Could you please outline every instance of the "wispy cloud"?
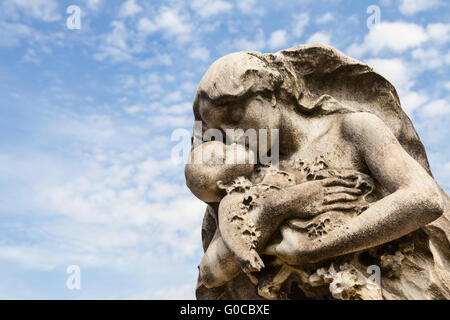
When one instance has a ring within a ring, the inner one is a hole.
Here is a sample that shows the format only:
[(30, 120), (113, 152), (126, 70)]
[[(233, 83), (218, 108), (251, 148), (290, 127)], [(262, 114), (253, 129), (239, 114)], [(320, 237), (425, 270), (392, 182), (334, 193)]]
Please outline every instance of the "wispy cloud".
[(122, 4), (120, 8), (119, 15), (121, 17), (128, 17), (133, 16), (142, 11), (143, 9), (134, 1), (136, 0), (127, 0)]
[(375, 25), (365, 37), (363, 42), (360, 44), (354, 44), (348, 48), (348, 52), (353, 55), (360, 56), (369, 53), (377, 54), (384, 50), (391, 50), (398, 53), (403, 52), (408, 49), (420, 46), (423, 43), (428, 40), (429, 36), (423, 27), (414, 23), (398, 22), (382, 22), (379, 24)]
[(165, 36), (171, 37), (175, 37), (182, 41), (186, 41), (190, 39), (190, 34), (193, 28), (192, 24), (190, 23), (190, 19), (187, 14), (182, 14), (178, 8), (173, 8), (163, 7), (159, 9), (157, 16), (156, 14), (152, 19), (147, 18), (143, 18), (139, 20), (138, 25), (138, 30), (145, 33), (149, 34), (160, 31)]
[(191, 6), (200, 16), (205, 17), (209, 17), (214, 16), (218, 14), (223, 14), (230, 11), (233, 7), (232, 3), (222, 0), (191, 0)]
[(426, 11), (440, 6), (444, 3), (440, 0), (401, 0), (399, 8), (401, 13), (407, 15), (413, 15), (417, 13), (422, 11)]
[(61, 19), (60, 8), (57, 1), (53, 0), (35, 0), (31, 1), (23, 0), (4, 0), (1, 6), (2, 9), (11, 14), (16, 14), (19, 12), (24, 15), (32, 17), (36, 19), (41, 20), (47, 22), (53, 22), (57, 21)]
[(331, 36), (329, 33), (323, 32), (317, 32), (310, 36), (306, 41), (306, 43), (315, 44), (320, 44), (331, 45)]
[(268, 40), (270, 48), (273, 49), (280, 48), (286, 45), (287, 41), (287, 33), (285, 30), (281, 29), (279, 30), (277, 30), (271, 33), (269, 40)]

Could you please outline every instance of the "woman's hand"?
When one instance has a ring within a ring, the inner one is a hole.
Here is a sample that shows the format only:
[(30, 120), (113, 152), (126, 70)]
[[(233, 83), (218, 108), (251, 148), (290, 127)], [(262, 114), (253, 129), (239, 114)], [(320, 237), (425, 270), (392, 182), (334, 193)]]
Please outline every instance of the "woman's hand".
[(307, 192), (303, 197), (304, 205), (302, 209), (304, 217), (313, 216), (321, 213), (334, 210), (350, 210), (356, 208), (358, 205), (357, 201), (360, 200), (360, 195), (362, 194), (362, 190), (356, 187), (356, 182), (348, 179), (334, 177), (315, 181), (307, 182), (308, 185)]
[[(304, 218), (315, 216), (322, 213), (336, 210), (341, 211), (356, 210), (367, 204), (362, 196), (367, 193), (359, 188), (355, 179), (343, 177), (333, 177), (303, 183), (303, 184), (287, 188), (286, 191), (293, 195), (292, 203), (293, 217)], [(265, 254), (276, 256), (288, 264), (297, 265), (306, 264), (318, 261), (322, 259), (318, 254), (317, 248), (321, 245), (313, 239), (305, 240), (305, 235), (285, 224), (279, 228), (283, 239), (280, 243), (274, 244), (265, 249)]]
[(278, 221), (290, 218), (308, 218), (328, 211), (339, 210), (350, 210), (355, 209), (361, 205), (363, 191), (357, 187), (356, 182), (351, 179), (333, 177), (319, 180), (305, 182), (297, 185), (274, 191), (266, 196), (264, 202), (265, 209), (271, 212), (270, 217)]

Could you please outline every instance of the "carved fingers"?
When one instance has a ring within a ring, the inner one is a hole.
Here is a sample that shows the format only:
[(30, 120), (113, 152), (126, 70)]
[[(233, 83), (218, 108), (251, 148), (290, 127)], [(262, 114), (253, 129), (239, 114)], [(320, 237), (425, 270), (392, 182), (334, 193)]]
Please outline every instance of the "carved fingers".
[(352, 195), (360, 195), (362, 194), (362, 190), (353, 186), (353, 187), (333, 186), (329, 187), (326, 187), (325, 191), (325, 195), (330, 195), (340, 193), (344, 193)]
[(302, 218), (319, 214), (324, 212), (338, 210), (350, 210), (359, 208), (363, 199), (363, 191), (357, 185), (356, 179), (337, 177), (332, 177), (310, 182), (312, 186), (308, 186), (307, 192), (310, 194), (306, 196), (305, 200), (308, 205), (305, 206), (297, 217)]
[(320, 180), (324, 188), (323, 193), (324, 195), (320, 212), (323, 212), (335, 210), (351, 210), (356, 208), (360, 206), (362, 198), (363, 192), (357, 185), (357, 181), (353, 179), (338, 178), (334, 177)]
[(359, 202), (355, 201), (350, 201), (352, 202), (345, 202), (347, 203), (340, 202), (334, 203), (327, 205), (323, 205), (321, 209), (321, 213), (332, 211), (342, 211), (340, 210), (346, 211), (355, 209), (361, 207), (361, 205)]
[(353, 195), (343, 192), (340, 192), (336, 193), (325, 196), (323, 203), (324, 205), (339, 202), (343, 202), (354, 201), (359, 199), (357, 196)]
[(339, 186), (348, 187), (352, 188), (356, 186), (356, 181), (352, 179), (346, 179), (334, 177), (330, 177), (332, 178), (326, 178), (322, 180), (319, 180), (322, 184), (324, 187), (328, 187)]

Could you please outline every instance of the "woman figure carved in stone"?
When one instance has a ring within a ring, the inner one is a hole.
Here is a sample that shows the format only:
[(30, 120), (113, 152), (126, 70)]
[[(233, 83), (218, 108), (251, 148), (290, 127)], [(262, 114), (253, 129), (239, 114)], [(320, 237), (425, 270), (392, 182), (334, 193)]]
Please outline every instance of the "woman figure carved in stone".
[[(432, 177), (424, 149), (409, 119), (402, 110), (395, 90), (389, 82), (362, 63), (346, 56), (334, 48), (316, 45), (304, 45), (271, 54), (243, 52), (228, 55), (215, 62), (208, 70), (199, 85), (194, 103), (195, 120), (202, 121), (203, 129), (216, 128), (224, 132), (228, 129), (279, 129), (279, 170), (293, 176), (298, 185), (313, 180), (327, 179), (331, 176), (361, 182), (370, 188), (365, 199), (368, 204), (363, 210), (350, 214), (344, 209), (325, 212), (319, 208), (316, 214), (306, 218), (282, 221), (265, 246), (259, 250), (265, 266), (253, 275), (258, 281), (253, 281), (243, 272), (236, 272), (239, 265), (230, 255), (222, 255), (216, 244), (221, 238), (218, 215), (219, 199), (209, 201), (203, 224), (202, 234), (205, 256), (201, 263), (197, 294), (198, 299), (281, 299), (285, 298), (344, 299), (450, 299), (450, 249), (449, 198)], [(338, 184), (334, 188), (350, 194), (348, 198), (336, 198), (336, 203), (344, 204), (353, 199), (350, 189)], [(380, 272), (381, 281), (378, 286), (368, 283), (374, 265)], [(325, 192), (319, 188), (315, 192), (322, 198)], [(292, 210), (291, 206), (280, 206), (278, 210)]]

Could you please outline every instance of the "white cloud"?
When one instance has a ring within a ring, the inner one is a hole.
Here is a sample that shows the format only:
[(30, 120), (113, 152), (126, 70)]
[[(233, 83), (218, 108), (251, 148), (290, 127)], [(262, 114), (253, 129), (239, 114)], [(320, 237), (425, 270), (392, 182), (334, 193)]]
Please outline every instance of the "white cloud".
[(73, 117), (64, 121), (64, 125), (57, 126), (59, 134), (86, 143), (99, 144), (104, 143), (115, 135), (120, 134), (115, 130), (117, 129), (111, 117), (100, 114), (92, 114), (78, 118)]
[(298, 14), (294, 15), (294, 21), (292, 29), (294, 36), (299, 37), (303, 34), (304, 28), (308, 25), (310, 18), (309, 20), (309, 15), (306, 13), (300, 13), (302, 14)]
[(438, 170), (440, 178), (443, 180), (444, 188), (445, 191), (446, 189), (447, 195), (450, 191), (450, 161), (443, 163), (438, 166)]
[(102, 4), (102, 0), (83, 0), (85, 1), (88, 8), (92, 10), (98, 10), (101, 4)]
[(168, 103), (177, 102), (183, 99), (182, 95), (180, 91), (174, 91), (172, 92), (167, 94), (164, 98), (164, 102)]
[(138, 30), (139, 30), (146, 33), (152, 33), (158, 30), (159, 28), (155, 23), (147, 18), (143, 18), (141, 19), (140, 19), (137, 26)]
[(321, 44), (330, 45), (331, 43), (331, 37), (328, 33), (322, 32), (317, 32), (310, 36), (306, 42), (306, 43), (311, 44)]
[(271, 49), (281, 48), (287, 44), (287, 34), (285, 30), (280, 29), (271, 33), (270, 37), (268, 42)]
[(23, 14), (38, 19), (42, 20), (46, 22), (52, 22), (57, 21), (61, 19), (60, 10), (59, 6), (57, 1), (51, 0), (31, 0), (33, 1), (25, 0), (4, 0), (3, 5), (2, 3), (4, 9), (10, 12), (19, 11)]
[[(425, 49), (419, 48), (414, 50), (411, 54), (412, 58), (419, 62), (419, 65), (422, 70), (433, 69), (439, 68), (440, 67), (444, 65), (446, 59), (442, 59), (442, 55), (437, 49), (432, 47), (432, 48)], [(418, 67), (416, 64), (416, 68)]]
[(330, 12), (328, 12), (324, 14), (316, 19), (316, 23), (321, 24), (323, 24), (334, 20), (334, 17), (332, 13)]
[(426, 31), (430, 38), (438, 43), (444, 43), (450, 41), (450, 24), (436, 23), (431, 24), (427, 25)]
[(258, 0), (236, 0), (236, 3), (240, 11), (245, 14), (258, 15), (264, 15), (265, 13), (264, 6), (258, 5)]
[(170, 8), (164, 7), (160, 9), (158, 14), (151, 20), (147, 18), (143, 18), (139, 20), (137, 27), (139, 31), (146, 33), (153, 33), (159, 31), (168, 36), (176, 36), (179, 40), (186, 41), (190, 38), (191, 32), (193, 28), (192, 24), (189, 21), (189, 16), (181, 14), (177, 8)]
[[(436, 139), (438, 143), (436, 151), (431, 151), (427, 152), (431, 167), (436, 179), (448, 194), (450, 191), (450, 156), (445, 148), (442, 148), (442, 139)], [(434, 129), (434, 130), (437, 135), (442, 137), (442, 133), (446, 134), (450, 132), (449, 130), (436, 130), (436, 126), (437, 122), (435, 118), (431, 118), (426, 121), (430, 123), (430, 130), (426, 133), (430, 135), (430, 131)], [(446, 127), (448, 129), (448, 125), (444, 124)]]
[[(169, 268), (176, 265), (186, 265), (186, 260), (199, 257), (201, 251), (200, 228), (205, 205), (190, 194), (183, 181), (183, 166), (177, 166), (169, 159), (162, 158), (172, 146), (167, 136), (157, 137), (154, 133), (148, 142), (147, 134), (143, 144), (136, 142), (136, 135), (130, 134), (127, 128), (128, 124), (121, 125), (108, 114), (94, 114), (86, 117), (71, 113), (56, 120), (57, 126), (48, 126), (58, 138), (79, 147), (71, 148), (71, 155), (58, 164), (53, 160), (51, 164), (44, 163), (36, 156), (20, 157), (20, 161), (10, 156), (0, 155), (0, 176), (12, 181), (21, 181), (21, 191), (25, 184), (30, 191), (22, 192), (27, 195), (27, 202), (32, 204), (35, 222), (30, 223), (26, 218), (17, 220), (21, 236), (17, 241), (5, 234), (0, 249), (0, 260), (13, 263), (15, 267), (36, 270), (64, 270), (69, 264), (78, 264), (85, 270), (89, 268), (101, 268), (108, 271), (119, 270), (135, 276), (139, 274), (145, 277), (158, 277), (160, 267)], [(189, 105), (172, 105), (166, 112), (172, 114), (183, 114)], [(173, 292), (172, 297), (183, 297), (182, 293)], [(168, 282), (172, 289), (177, 284)], [(195, 274), (190, 281), (195, 284)], [(32, 237), (32, 243), (24, 240)], [(139, 273), (136, 269), (148, 271)], [(141, 128), (151, 127), (145, 124)], [(62, 176), (56, 172), (65, 172)], [(193, 119), (188, 119), (191, 126)], [(192, 269), (195, 273), (195, 264)]]
[(195, 281), (191, 281), (186, 284), (181, 284), (177, 286), (171, 286), (156, 290), (149, 289), (126, 297), (127, 300), (195, 300)]
[(413, 15), (417, 13), (418, 12), (425, 11), (439, 6), (443, 3), (439, 0), (401, 0), (401, 2), (399, 8), (401, 13), (405, 15)]
[(35, 200), (40, 209), (47, 214), (40, 218), (44, 223), (46, 215), (53, 218), (48, 226), (43, 223), (39, 226), (51, 238), (58, 238), (58, 246), (53, 246), (38, 238), (35, 244), (36, 250), (17, 247), (2, 251), (1, 258), (20, 263), (30, 268), (49, 269), (68, 261), (78, 261), (90, 267), (106, 266), (113, 268), (131, 267), (146, 254), (150, 260), (167, 259), (174, 253), (178, 259), (198, 254), (201, 247), (200, 232), (201, 221), (205, 205), (190, 194), (184, 183), (176, 178), (182, 176), (182, 166), (177, 167), (169, 160), (157, 160), (147, 155), (154, 152), (155, 148), (143, 146), (135, 153), (131, 149), (126, 153), (108, 152), (101, 157), (91, 158), (84, 173), (73, 178), (56, 184), (39, 183)]
[(30, 62), (35, 64), (39, 64), (41, 61), (41, 60), (38, 56), (36, 52), (33, 48), (28, 48), (25, 54), (22, 59), (22, 61), (26, 62)]
[[(146, 105), (131, 105), (124, 107), (124, 111), (130, 114), (134, 115), (140, 113), (146, 113), (148, 114), (153, 113), (153, 116), (160, 116), (173, 115), (177, 116), (184, 115), (191, 115), (192, 111), (192, 102), (178, 102), (182, 99), (180, 91), (177, 91), (172, 94), (168, 95), (164, 100), (169, 105), (158, 104)], [(174, 103), (176, 104), (169, 104)]]
[(439, 100), (434, 100), (425, 105), (421, 110), (421, 114), (426, 117), (436, 117), (445, 115), (450, 114), (450, 102), (445, 99), (437, 99)]
[(130, 32), (123, 21), (113, 21), (110, 25), (114, 28), (110, 33), (104, 36), (103, 41), (100, 47), (98, 52), (94, 55), (94, 59), (102, 61), (108, 58), (110, 58), (112, 62), (118, 62), (127, 60), (131, 60), (132, 56), (133, 50), (128, 44), (128, 41), (130, 37)]
[(201, 16), (205, 18), (213, 16), (218, 14), (222, 14), (228, 12), (232, 9), (233, 5), (227, 1), (219, 0), (195, 0), (191, 2), (191, 7)]
[(33, 31), (31, 28), (23, 24), (17, 23), (11, 23), (0, 21), (0, 47), (13, 47), (19, 44), (21, 40), (27, 38), (32, 35)]
[(139, 112), (148, 111), (148, 108), (143, 107), (138, 105), (131, 105), (133, 106), (128, 106), (124, 107), (124, 111), (129, 114), (133, 115), (139, 113)]
[(128, 74), (116, 76), (120, 84), (117, 89), (121, 91), (126, 88), (128, 92), (133, 94), (146, 95), (150, 93), (153, 94), (158, 93), (158, 94), (163, 92), (162, 84), (164, 83), (164, 79), (158, 74), (153, 72), (145, 72), (136, 77)]
[(121, 21), (114, 21), (112, 22), (113, 30), (111, 33), (106, 36), (106, 43), (107, 43), (115, 47), (122, 49), (127, 49), (128, 47), (127, 43), (128, 37), (128, 30), (124, 23)]
[(186, 102), (182, 103), (176, 104), (166, 108), (163, 108), (162, 111), (163, 113), (176, 114), (185, 114), (192, 113), (192, 103), (190, 102)]
[(43, 271), (49, 271), (55, 268), (55, 266), (52, 260), (46, 260), (41, 258), (44, 256), (49, 256), (50, 252), (44, 248), (40, 248), (36, 246), (32, 247), (20, 246), (4, 246), (6, 245), (0, 247), (0, 260), (8, 261), (13, 262), (27, 269), (33, 269)]
[(208, 49), (203, 47), (198, 47), (189, 51), (189, 55), (191, 58), (203, 61), (208, 61), (210, 58), (210, 53)]
[(195, 299), (195, 284), (193, 280), (191, 283), (177, 287), (170, 287), (158, 290), (150, 295), (151, 299), (156, 299), (156, 300), (160, 299), (171, 300), (191, 300)]
[(403, 109), (408, 115), (412, 115), (413, 112), (418, 109), (426, 103), (429, 99), (428, 95), (424, 93), (420, 93), (412, 91), (411, 91), (400, 97), (401, 105)]
[(173, 63), (172, 59), (170, 55), (165, 53), (164, 54), (160, 54), (156, 53), (151, 56), (151, 58), (146, 58), (138, 60), (134, 60), (133, 62), (139, 67), (144, 69), (148, 69), (152, 67), (157, 64), (159, 64), (165, 66), (169, 66)]
[(398, 53), (404, 52), (405, 50), (416, 47), (428, 40), (428, 36), (422, 26), (413, 23), (397, 22), (383, 22), (374, 26), (365, 37), (362, 44), (353, 44), (348, 49), (349, 55), (361, 56), (367, 53), (371, 53), (373, 56), (384, 50), (391, 50)]
[(142, 7), (141, 7), (135, 3), (135, 0), (128, 0), (122, 4), (120, 8), (119, 15), (121, 17), (128, 17), (133, 16), (142, 11)]
[(176, 77), (170, 74), (165, 74), (164, 77), (165, 80), (169, 82), (172, 82), (176, 80)]
[(149, 123), (151, 123), (154, 127), (167, 129), (168, 128), (188, 128), (192, 127), (192, 124), (194, 120), (193, 116), (168, 115), (157, 115), (148, 118)]
[(244, 38), (233, 40), (233, 43), (236, 50), (243, 51), (261, 51), (265, 48), (266, 44), (265, 36), (263, 31), (261, 30), (263, 29), (258, 29), (255, 39), (251, 40)]
[(184, 83), (180, 87), (183, 91), (192, 93), (196, 91), (197, 85), (196, 83), (190, 82), (189, 81)]
[(160, 202), (169, 200), (173, 200), (173, 195), (176, 194), (185, 194), (186, 192), (186, 187), (182, 185), (173, 183), (165, 182), (160, 182), (158, 183), (158, 187), (154, 189), (149, 191), (148, 194), (149, 199), (153, 201), (160, 201)]
[(157, 60), (163, 65), (168, 66), (172, 65), (172, 59), (170, 55), (168, 54), (159, 54), (157, 55), (156, 56)]
[[(28, 51), (25, 55), (27, 59), (42, 53), (48, 54), (53, 52), (52, 47), (63, 47), (68, 46), (68, 43), (64, 41), (65, 37), (64, 32), (53, 32), (49, 31), (45, 32), (40, 32), (37, 28), (20, 23), (2, 21), (0, 18), (0, 47), (6, 47), (10, 48), (15, 47), (21, 44), (26, 44), (26, 50)], [(17, 55), (21, 55), (21, 51), (18, 51)], [(30, 59), (35, 62), (38, 60)]]

